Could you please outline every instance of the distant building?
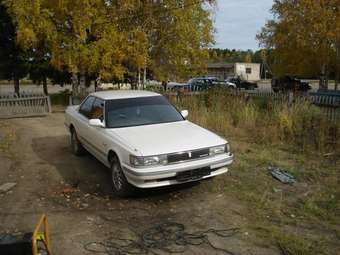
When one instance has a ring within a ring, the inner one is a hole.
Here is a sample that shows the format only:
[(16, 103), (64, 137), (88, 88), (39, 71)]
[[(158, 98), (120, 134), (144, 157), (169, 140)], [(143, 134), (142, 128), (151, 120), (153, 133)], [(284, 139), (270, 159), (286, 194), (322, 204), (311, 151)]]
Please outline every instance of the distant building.
[(212, 64), (208, 64), (208, 76), (213, 76), (219, 78), (220, 80), (224, 80), (230, 77), (240, 76), (242, 79), (250, 81), (256, 81), (260, 80), (260, 70), (261, 64), (257, 63), (210, 63)]

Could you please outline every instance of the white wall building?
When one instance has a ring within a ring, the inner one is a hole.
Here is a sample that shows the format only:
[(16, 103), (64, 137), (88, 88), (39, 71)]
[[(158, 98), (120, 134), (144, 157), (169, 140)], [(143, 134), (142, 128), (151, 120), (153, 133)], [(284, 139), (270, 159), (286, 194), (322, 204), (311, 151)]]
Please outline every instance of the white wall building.
[(208, 64), (208, 76), (213, 76), (219, 78), (220, 80), (224, 80), (230, 77), (240, 76), (242, 79), (250, 81), (257, 81), (261, 79), (260, 76), (260, 72), (261, 64), (257, 63), (210, 63), (212, 64)]

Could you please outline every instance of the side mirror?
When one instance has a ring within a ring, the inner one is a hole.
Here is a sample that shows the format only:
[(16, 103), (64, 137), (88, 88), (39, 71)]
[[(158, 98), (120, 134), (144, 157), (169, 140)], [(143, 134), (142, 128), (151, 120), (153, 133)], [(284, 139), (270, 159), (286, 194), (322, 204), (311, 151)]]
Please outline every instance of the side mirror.
[(181, 114), (183, 117), (183, 118), (187, 118), (189, 114), (188, 110), (183, 110), (182, 109)]
[(98, 127), (104, 127), (104, 125), (100, 119), (90, 119), (89, 121), (89, 125), (91, 126)]

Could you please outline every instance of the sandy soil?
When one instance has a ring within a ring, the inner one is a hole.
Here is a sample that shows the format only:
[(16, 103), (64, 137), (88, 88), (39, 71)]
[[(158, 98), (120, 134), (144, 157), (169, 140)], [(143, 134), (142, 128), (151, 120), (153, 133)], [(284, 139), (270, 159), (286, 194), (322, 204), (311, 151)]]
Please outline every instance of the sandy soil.
[[(80, 157), (72, 155), (69, 146), (69, 137), (64, 125), (63, 113), (55, 113), (45, 117), (4, 120), (0, 123), (11, 129), (14, 135), (14, 142), (10, 149), (12, 153), (0, 152), (0, 184), (8, 182), (16, 182), (17, 186), (5, 194), (0, 194), (0, 233), (7, 232), (28, 232), (32, 231), (41, 214), (46, 213), (49, 220), (53, 254), (60, 255), (92, 254), (83, 248), (86, 243), (94, 241), (101, 241), (111, 235), (122, 238), (135, 238), (146, 229), (157, 224), (171, 221), (184, 224), (188, 232), (214, 228), (219, 229), (235, 227), (239, 227), (241, 232), (228, 238), (222, 238), (209, 235), (209, 240), (217, 247), (226, 248), (236, 254), (280, 254), (277, 248), (258, 246), (254, 245), (255, 234), (245, 228), (245, 219), (240, 212), (242, 208), (238, 202), (212, 189), (218, 178), (228, 179), (233, 172), (232, 166), (230, 173), (204, 182), (151, 190), (140, 190), (135, 198), (123, 199), (115, 197), (112, 193), (109, 173), (105, 167), (91, 155)], [(184, 254), (225, 254), (214, 250), (206, 244), (198, 246), (187, 246)]]

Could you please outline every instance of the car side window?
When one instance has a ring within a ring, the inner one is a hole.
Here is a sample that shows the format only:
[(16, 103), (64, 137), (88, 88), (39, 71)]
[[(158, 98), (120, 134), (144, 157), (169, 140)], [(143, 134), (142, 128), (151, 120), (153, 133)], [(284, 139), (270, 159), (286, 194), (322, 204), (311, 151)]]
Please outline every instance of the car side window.
[(91, 112), (91, 118), (94, 119), (100, 119), (102, 122), (104, 119), (104, 100), (97, 98), (96, 98), (93, 104)]
[(79, 111), (81, 114), (88, 118), (92, 117), (90, 116), (92, 108), (93, 103), (95, 99), (93, 96), (89, 96), (81, 105)]

